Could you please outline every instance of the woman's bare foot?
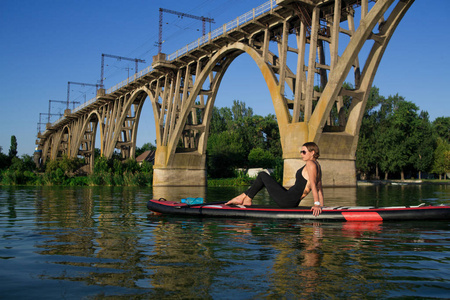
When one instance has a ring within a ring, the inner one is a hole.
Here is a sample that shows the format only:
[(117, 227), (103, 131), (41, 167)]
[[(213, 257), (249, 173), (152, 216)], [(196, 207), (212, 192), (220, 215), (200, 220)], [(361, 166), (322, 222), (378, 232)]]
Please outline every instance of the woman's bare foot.
[(244, 201), (244, 198), (247, 196), (243, 193), (242, 193), (231, 200), (225, 203), (225, 205), (242, 205)]
[(242, 193), (231, 200), (225, 203), (225, 205), (239, 205), (250, 206), (252, 203), (252, 199), (248, 197), (245, 193)]
[(242, 205), (247, 206), (251, 206), (252, 204), (252, 199), (247, 196), (246, 194)]

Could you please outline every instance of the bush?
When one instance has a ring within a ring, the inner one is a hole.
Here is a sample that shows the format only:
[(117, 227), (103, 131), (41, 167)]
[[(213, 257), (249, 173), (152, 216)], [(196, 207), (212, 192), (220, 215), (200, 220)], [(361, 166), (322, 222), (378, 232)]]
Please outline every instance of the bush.
[(94, 167), (94, 172), (88, 176), (75, 176), (76, 171), (84, 164), (84, 161), (78, 158), (73, 159), (66, 157), (56, 160), (48, 161), (45, 166), (46, 173), (38, 174), (34, 173), (35, 165), (30, 156), (24, 155), (22, 159), (15, 157), (11, 160), (10, 168), (6, 170), (0, 170), (0, 184), (5, 185), (40, 185), (97, 186), (105, 185), (108, 186), (151, 186), (153, 178), (153, 167), (151, 163), (145, 162), (140, 165), (134, 160), (129, 159), (124, 161), (117, 158), (111, 159), (107, 159), (103, 157), (99, 157), (95, 160)]
[(248, 156), (249, 166), (252, 167), (270, 168), (274, 167), (275, 163), (275, 158), (272, 153), (266, 150), (259, 148), (255, 148), (250, 151), (250, 152)]
[(247, 186), (251, 184), (251, 179), (248, 177), (238, 177), (234, 178), (230, 178), (208, 179), (207, 184), (211, 187), (235, 186)]
[(109, 174), (112, 170), (112, 161), (107, 159), (104, 157), (98, 157), (97, 159), (96, 157), (94, 164), (94, 168), (93, 173), (95, 173), (99, 174), (103, 172), (109, 172)]

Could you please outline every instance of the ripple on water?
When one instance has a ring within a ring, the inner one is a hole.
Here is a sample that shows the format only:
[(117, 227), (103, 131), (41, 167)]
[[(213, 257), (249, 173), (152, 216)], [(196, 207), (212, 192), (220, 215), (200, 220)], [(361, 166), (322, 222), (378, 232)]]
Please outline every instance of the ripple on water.
[[(147, 212), (146, 205), (150, 191), (130, 188), (22, 188), (6, 189), (0, 186), (0, 229), (2, 240), (0, 244), (0, 275), (2, 279), (0, 293), (6, 297), (26, 298), (30, 295), (54, 298), (74, 298), (116, 296), (155, 298), (273, 298), (308, 299), (418, 297), (444, 297), (449, 294), (450, 226), (449, 222), (353, 222), (349, 223), (269, 220), (183, 218), (157, 215)], [(360, 189), (332, 189), (324, 191), (331, 203), (367, 205), (404, 204), (416, 205), (421, 202), (441, 202), (450, 204), (450, 192), (440, 187), (414, 187), (370, 188)], [(235, 189), (216, 189), (207, 201), (214, 202), (233, 197)], [(255, 199), (261, 203), (271, 203), (264, 191)]]

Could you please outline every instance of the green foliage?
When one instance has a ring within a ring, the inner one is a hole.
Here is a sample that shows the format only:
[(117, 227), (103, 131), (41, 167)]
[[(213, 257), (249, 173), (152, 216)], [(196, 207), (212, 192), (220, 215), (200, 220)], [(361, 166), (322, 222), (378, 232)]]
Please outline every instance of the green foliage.
[(132, 159), (129, 159), (124, 162), (123, 161), (124, 172), (135, 173), (140, 171), (140, 167), (136, 160)]
[(384, 169), (391, 172), (396, 171), (400, 171), (402, 174), (402, 179), (404, 179), (403, 172), (409, 166), (413, 164), (414, 153), (419, 146), (420, 148), (420, 142), (415, 138), (416, 132), (416, 125), (418, 118), (417, 112), (418, 108), (415, 104), (405, 101), (403, 97), (396, 96), (395, 95), (392, 100), (387, 99), (395, 103), (395, 109), (393, 112), (389, 121), (391, 125), (385, 133), (386, 143), (385, 142), (386, 152)]
[[(208, 139), (207, 154), (207, 160), (208, 176), (215, 178), (222, 178), (234, 176), (232, 171), (236, 168), (258, 164), (254, 159), (250, 164), (249, 158), (255, 159), (254, 153), (249, 157), (250, 152), (255, 148), (263, 149), (267, 156), (273, 158), (282, 155), (280, 138), (277, 121), (274, 115), (270, 115), (263, 117), (257, 115), (253, 115), (253, 110), (240, 101), (235, 100), (232, 108), (214, 108), (210, 126), (210, 135)], [(271, 159), (265, 159), (263, 164), (271, 166), (274, 164), (266, 161)]]
[(432, 167), (432, 171), (440, 175), (450, 172), (450, 143), (447, 142), (441, 138), (437, 138), (437, 146), (434, 153), (435, 157), (435, 159)]
[(270, 151), (259, 148), (253, 148), (248, 155), (249, 167), (253, 167), (270, 168), (274, 167), (275, 163), (275, 158), (271, 152), (270, 154)]
[(10, 160), (9, 167), (8, 169), (3, 169), (0, 173), (0, 183), (3, 185), (17, 185), (34, 184), (37, 180), (38, 176), (34, 173), (35, 165), (30, 155), (23, 155), (22, 158), (14, 157)]
[(214, 178), (224, 178), (233, 176), (233, 169), (245, 163), (246, 158), (246, 154), (242, 146), (242, 140), (237, 132), (227, 131), (226, 131), (210, 136), (207, 149), (208, 153), (207, 168), (208, 166), (208, 175)]
[(102, 172), (111, 173), (112, 171), (112, 163), (113, 161), (106, 158), (102, 156), (98, 156), (100, 157), (95, 157), (94, 166), (94, 173), (104, 173)]
[(30, 155), (23, 155), (21, 159), (17, 157), (15, 157), (11, 160), (11, 164), (9, 168), (11, 170), (24, 172), (25, 171), (32, 171), (35, 169), (35, 165)]
[(146, 161), (142, 162), (142, 163), (140, 167), (141, 171), (142, 172), (147, 174), (152, 173), (153, 173), (153, 165), (149, 162)]
[(9, 153), (8, 155), (10, 159), (16, 157), (18, 152), (17, 149), (18, 146), (16, 137), (14, 135), (12, 136), (11, 137), (11, 143)]
[(434, 151), (437, 142), (435, 136), (433, 135), (433, 131), (431, 123), (429, 121), (428, 113), (422, 112), (419, 116), (416, 125), (417, 126), (414, 137), (417, 143), (416, 154), (412, 157), (413, 163), (414, 168), (419, 172), (419, 180), (421, 177), (421, 173), (430, 171), (433, 163), (434, 157)]
[(77, 170), (84, 164), (84, 160), (79, 158), (69, 158), (65, 156), (60, 159), (56, 160), (52, 160), (47, 162), (45, 168), (46, 172), (52, 172), (61, 169), (64, 174), (72, 174)]
[[(380, 96), (377, 88), (373, 87), (370, 94), (362, 122), (356, 156), (356, 165), (362, 179), (366, 179), (370, 173), (377, 177), (379, 168), (385, 175), (385, 179), (389, 179), (387, 174), (400, 173), (403, 180), (406, 172), (413, 173), (418, 172), (420, 177), (422, 172), (430, 172), (434, 159), (434, 150), (436, 146), (436, 139), (427, 112), (418, 112), (419, 108), (414, 103), (407, 101), (398, 94), (387, 98)], [(445, 117), (441, 121), (436, 122), (440, 125), (445, 123)]]
[(37, 180), (37, 177), (35, 173), (31, 171), (24, 171), (8, 169), (9, 170), (4, 170), (0, 172), (0, 181), (2, 185), (21, 185), (33, 183)]
[(10, 161), (7, 155), (4, 154), (0, 152), (0, 170), (3, 169), (7, 168), (9, 165)]
[(238, 176), (231, 178), (214, 178), (216, 179), (210, 178), (208, 180), (208, 186), (213, 187), (235, 186), (247, 186), (251, 184), (252, 180), (252, 179), (245, 175), (238, 175)]
[[(214, 107), (212, 112), (212, 116), (209, 129), (210, 135), (217, 134), (219, 133), (227, 130), (227, 121), (232, 120), (231, 119), (231, 110), (230, 110), (226, 108), (220, 108)], [(230, 116), (228, 120), (227, 120), (227, 116)]]
[(272, 176), (278, 183), (282, 184), (283, 180), (284, 166), (284, 162), (282, 158), (281, 157), (276, 157), (275, 159)]
[(433, 132), (435, 132), (437, 136), (441, 138), (448, 143), (450, 143), (450, 117), (439, 117), (434, 120), (432, 124)]
[(76, 171), (84, 165), (84, 160), (79, 158), (70, 158), (65, 156), (60, 159), (48, 161), (45, 167), (45, 171), (43, 181), (46, 185), (76, 185), (72, 180)]
[(111, 159), (107, 159), (103, 157), (98, 157), (95, 161), (93, 174), (89, 175), (88, 184), (93, 185), (120, 186), (151, 186), (153, 177), (153, 169), (151, 163), (145, 162), (140, 166), (135, 160), (129, 159), (125, 161), (122, 161), (116, 158)]

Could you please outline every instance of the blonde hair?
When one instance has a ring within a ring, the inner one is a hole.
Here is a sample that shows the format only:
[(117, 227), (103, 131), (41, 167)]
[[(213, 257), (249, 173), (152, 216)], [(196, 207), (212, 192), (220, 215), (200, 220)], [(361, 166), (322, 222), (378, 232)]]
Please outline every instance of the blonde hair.
[(314, 151), (314, 158), (317, 159), (320, 157), (320, 153), (319, 148), (316, 143), (312, 142), (308, 142), (303, 144), (303, 146), (307, 148), (309, 152)]

